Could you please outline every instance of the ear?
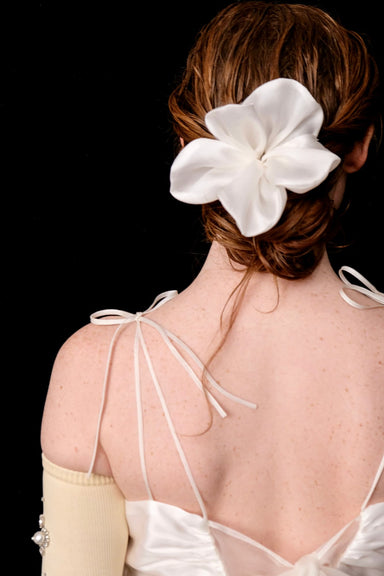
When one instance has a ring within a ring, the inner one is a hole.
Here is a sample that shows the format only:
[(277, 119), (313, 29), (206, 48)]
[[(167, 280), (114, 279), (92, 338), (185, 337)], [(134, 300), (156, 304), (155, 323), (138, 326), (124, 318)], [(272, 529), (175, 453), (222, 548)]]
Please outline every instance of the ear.
[(374, 127), (372, 124), (369, 128), (364, 138), (360, 141), (355, 143), (352, 150), (345, 157), (343, 165), (344, 171), (347, 173), (352, 173), (356, 172), (362, 168), (366, 161), (368, 156), (369, 147), (374, 133)]

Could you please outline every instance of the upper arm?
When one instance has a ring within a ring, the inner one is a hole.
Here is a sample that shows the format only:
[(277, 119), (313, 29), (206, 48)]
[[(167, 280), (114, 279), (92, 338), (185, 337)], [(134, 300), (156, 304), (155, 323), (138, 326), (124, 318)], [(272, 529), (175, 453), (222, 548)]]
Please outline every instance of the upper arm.
[(52, 576), (79, 576), (101, 574), (108, 576), (122, 575), (124, 567), (129, 535), (125, 511), (125, 499), (113, 479), (94, 475), (89, 478), (85, 474), (61, 468), (43, 458), (44, 468), (43, 480), (44, 498), (44, 525), (49, 535), (49, 542), (43, 557), (42, 573)]
[[(42, 422), (41, 437), (42, 450), (51, 461), (61, 466), (80, 471), (87, 471), (91, 461), (96, 436), (97, 422), (102, 396), (102, 388), (110, 338), (110, 330), (88, 325), (73, 335), (63, 346), (56, 357), (47, 394)], [(109, 473), (105, 466), (101, 466), (100, 473)]]

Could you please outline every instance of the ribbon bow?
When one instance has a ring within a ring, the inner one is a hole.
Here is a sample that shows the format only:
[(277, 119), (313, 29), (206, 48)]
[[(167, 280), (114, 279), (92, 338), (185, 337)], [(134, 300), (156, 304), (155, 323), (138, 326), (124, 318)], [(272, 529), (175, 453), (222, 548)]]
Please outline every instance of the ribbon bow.
[[(164, 292), (157, 296), (149, 308), (142, 312), (138, 312), (134, 314), (129, 312), (117, 309), (105, 309), (91, 314), (90, 319), (92, 324), (99, 325), (124, 325), (138, 320), (143, 316), (161, 306), (173, 298), (178, 294), (176, 290)], [(108, 318), (108, 316), (113, 316), (112, 318)]]
[[(91, 314), (90, 319), (92, 324), (101, 325), (117, 326), (110, 343), (104, 378), (102, 397), (98, 418), (96, 438), (100, 436), (102, 417), (106, 400), (106, 396), (113, 351), (117, 337), (124, 325), (136, 322), (136, 334), (134, 348), (134, 357), (136, 392), (139, 398), (140, 377), (139, 362), (139, 347), (142, 349), (156, 389), (161, 399), (162, 392), (154, 371), (141, 327), (141, 324), (145, 324), (155, 329), (163, 339), (170, 351), (178, 361), (195, 384), (202, 392), (204, 388), (208, 401), (221, 417), (225, 418), (227, 414), (220, 404), (209, 390), (205, 388), (202, 381), (195, 372), (190, 364), (179, 351), (179, 346), (192, 363), (196, 365), (200, 373), (205, 373), (208, 381), (214, 389), (222, 395), (235, 402), (253, 409), (257, 408), (256, 404), (239, 397), (226, 390), (217, 383), (191, 348), (173, 333), (145, 315), (162, 306), (177, 295), (177, 291), (167, 291), (157, 296), (149, 308), (143, 312), (132, 313), (117, 309), (105, 309)], [(97, 451), (97, 442), (94, 449), (90, 467), (88, 473), (90, 474), (95, 462)], [(167, 416), (167, 409), (163, 399), (162, 406)]]
[[(177, 295), (178, 291), (167, 291), (157, 296), (151, 306), (143, 312), (132, 313), (116, 309), (106, 309), (93, 313), (90, 317), (92, 324), (101, 325), (117, 325), (117, 329), (114, 334), (110, 344), (107, 366), (104, 384), (104, 390), (106, 387), (113, 348), (118, 334), (121, 328), (125, 325), (131, 323), (136, 322), (137, 326), (137, 332), (141, 345), (146, 348), (140, 325), (142, 323), (149, 325), (159, 333), (170, 350), (180, 363), (200, 390), (204, 389), (201, 381), (174, 345), (177, 344), (186, 354), (198, 368), (201, 372), (205, 372), (207, 379), (213, 387), (223, 395), (232, 400), (253, 409), (257, 408), (256, 404), (243, 399), (227, 391), (219, 385), (205, 368), (204, 365), (190, 347), (174, 334), (154, 321), (146, 317), (147, 314), (163, 305)], [(222, 418), (227, 417), (226, 413), (210, 392), (206, 390), (208, 400), (217, 411)], [(115, 316), (112, 318), (106, 318), (106, 316)]]
[[(350, 305), (358, 309), (368, 309), (384, 307), (384, 294), (375, 288), (375, 286), (368, 281), (364, 276), (349, 266), (343, 266), (339, 271), (339, 276), (347, 288), (342, 287), (340, 290), (341, 297)], [(347, 295), (346, 289), (362, 294), (372, 300), (376, 304), (368, 305), (360, 304)], [(361, 282), (363, 286), (353, 283), (346, 278), (344, 272), (346, 272)]]
[(346, 573), (334, 567), (328, 566), (321, 564), (320, 559), (316, 555), (310, 554), (299, 559), (292, 568), (280, 575), (283, 576), (346, 576)]
[(281, 218), (287, 202), (287, 190), (297, 193), (305, 193), (319, 185), (340, 162), (340, 158), (319, 143), (317, 137), (322, 126), (324, 117), (322, 108), (302, 84), (292, 79), (280, 78), (261, 85), (240, 104), (230, 104), (211, 110), (205, 117), (206, 127), (216, 139), (204, 138), (195, 139), (184, 147), (176, 158), (171, 169), (171, 194), (180, 201), (192, 204), (204, 204), (219, 200), (235, 221), (241, 233), (248, 237), (259, 235), (271, 229)]

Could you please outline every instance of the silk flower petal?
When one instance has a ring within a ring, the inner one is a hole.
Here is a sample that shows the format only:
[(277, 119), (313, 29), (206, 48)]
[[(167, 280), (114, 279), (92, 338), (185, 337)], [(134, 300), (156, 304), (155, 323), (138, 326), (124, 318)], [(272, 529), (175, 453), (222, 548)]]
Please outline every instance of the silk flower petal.
[(243, 101), (243, 106), (251, 105), (263, 127), (263, 132), (268, 135), (266, 148), (270, 150), (299, 135), (306, 134), (317, 136), (323, 123), (323, 112), (320, 106), (309, 92), (302, 84), (287, 78), (279, 78), (262, 85)]
[(323, 123), (323, 112), (320, 106), (305, 87), (299, 83), (286, 78), (279, 78), (262, 85), (247, 97), (242, 104), (230, 104), (219, 107), (207, 113), (205, 120), (208, 130), (218, 139), (232, 144), (249, 146), (254, 150), (259, 159), (266, 149), (271, 149), (299, 135), (306, 134), (317, 136)]
[(192, 141), (180, 152), (171, 169), (171, 194), (179, 200), (193, 204), (208, 203), (218, 199), (235, 220), (242, 234), (247, 237), (259, 235), (273, 227), (283, 214), (287, 199), (287, 189), (297, 193), (304, 193), (318, 186), (339, 163), (341, 159), (318, 143), (317, 137), (323, 123), (323, 110), (305, 87), (295, 80), (280, 78), (262, 85), (240, 104), (229, 104), (210, 111), (206, 116), (206, 125), (216, 140), (203, 138)]
[(308, 135), (305, 135), (294, 138), (293, 140), (275, 148), (268, 152), (265, 157), (266, 173), (267, 178), (278, 186), (282, 186), (291, 191), (297, 193), (306, 193), (317, 186), (326, 179), (329, 173), (337, 167), (340, 162), (340, 158), (328, 150), (319, 143), (315, 137)]
[(218, 195), (220, 201), (224, 207), (234, 218), (241, 233), (247, 237), (255, 236), (265, 232), (278, 222), (285, 207), (287, 195), (285, 188), (274, 184), (265, 177), (265, 168), (261, 162), (256, 161), (239, 169), (232, 182), (228, 180), (227, 185), (222, 187)]
[(171, 194), (177, 199), (190, 204), (201, 204), (216, 201), (220, 190), (227, 187), (236, 178), (239, 168), (253, 160), (239, 150), (223, 141), (208, 139), (198, 139), (191, 142), (178, 154), (171, 168)]
[(239, 149), (243, 149), (245, 153), (252, 151), (254, 157), (260, 159), (266, 149), (267, 137), (264, 129), (262, 120), (258, 117), (257, 111), (252, 104), (248, 105), (242, 104), (243, 105), (230, 104), (215, 109), (211, 111), (206, 115), (205, 120), (206, 125), (210, 132), (219, 140), (227, 143)]

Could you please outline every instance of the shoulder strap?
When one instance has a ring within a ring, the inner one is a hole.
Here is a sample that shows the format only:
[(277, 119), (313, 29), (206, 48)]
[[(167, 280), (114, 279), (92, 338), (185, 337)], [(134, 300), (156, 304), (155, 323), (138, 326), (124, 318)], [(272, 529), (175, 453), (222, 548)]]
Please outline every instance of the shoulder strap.
[[(201, 510), (203, 517), (207, 516), (204, 504), (168, 410), (164, 396), (153, 366), (149, 352), (146, 344), (141, 326), (143, 324), (150, 326), (158, 332), (171, 352), (185, 370), (187, 374), (199, 389), (204, 391), (209, 402), (223, 419), (228, 415), (209, 390), (204, 389), (204, 385), (193, 369), (176, 347), (174, 343), (178, 345), (190, 360), (203, 372), (204, 365), (189, 347), (180, 339), (157, 323), (145, 316), (150, 311), (162, 305), (175, 296), (175, 291), (164, 293), (157, 297), (152, 305), (147, 311), (134, 314), (123, 311), (111, 309), (98, 312), (91, 316), (91, 321), (96, 324), (118, 325), (111, 341), (104, 380), (103, 395), (99, 415), (94, 448), (92, 459), (88, 474), (92, 472), (96, 456), (109, 376), (112, 353), (118, 333), (123, 326), (128, 323), (136, 322), (136, 331), (134, 343), (134, 369), (137, 410), (139, 446), (140, 459), (143, 477), (149, 498), (153, 499), (148, 477), (145, 460), (143, 414), (141, 396), (141, 388), (139, 358), (139, 352), (142, 350), (153, 384), (163, 410), (168, 426), (187, 476)], [(220, 386), (207, 371), (205, 371), (208, 380), (214, 389), (233, 401), (253, 409), (257, 409), (257, 405), (230, 393)], [(111, 315), (115, 318), (104, 318)]]
[(369, 503), (383, 474), (384, 470), (384, 454), (382, 458), (382, 459), (372, 485), (368, 494), (362, 506), (361, 511), (365, 510)]
[[(339, 276), (345, 286), (341, 288), (340, 293), (341, 297), (349, 304), (354, 307), (360, 309), (368, 309), (384, 307), (384, 293), (379, 291), (362, 275), (354, 269), (348, 266), (342, 266), (339, 271)], [(357, 302), (347, 294), (346, 290), (357, 292), (369, 298), (373, 303), (369, 305), (364, 305)], [(345, 272), (357, 279), (362, 285), (355, 284), (348, 280), (345, 275)]]
[(92, 456), (88, 472), (88, 478), (92, 474), (95, 463), (99, 442), (103, 414), (105, 406), (106, 396), (108, 386), (112, 355), (117, 337), (121, 329), (126, 325), (135, 321), (148, 312), (164, 304), (177, 295), (177, 291), (169, 291), (158, 295), (150, 307), (145, 312), (141, 312), (134, 314), (122, 310), (114, 309), (105, 309), (91, 314), (90, 319), (91, 323), (95, 325), (115, 325), (117, 326), (110, 343), (104, 377), (102, 392), (102, 397), (99, 411), (94, 444)]
[[(340, 293), (341, 297), (349, 304), (355, 308), (363, 310), (384, 307), (384, 293), (380, 292), (376, 287), (367, 280), (364, 276), (354, 269), (348, 266), (342, 266), (339, 271), (339, 276), (344, 284), (345, 286), (341, 288)], [(364, 502), (361, 509), (364, 510), (368, 505), (374, 493), (384, 471), (384, 456), (383, 456), (372, 485)], [(357, 302), (347, 294), (347, 290), (357, 292), (369, 298), (373, 303), (369, 305), (364, 305)], [(346, 278), (345, 273), (346, 273), (358, 280), (361, 284), (355, 284)]]
[(94, 468), (99, 442), (101, 429), (102, 419), (104, 411), (110, 371), (112, 354), (113, 354), (114, 346), (119, 332), (124, 324), (120, 324), (116, 329), (112, 338), (109, 348), (108, 355), (104, 377), (102, 392), (102, 397), (98, 417), (94, 444), (92, 456), (89, 468), (87, 475), (89, 479)]
[[(150, 374), (163, 411), (176, 448), (191, 486), (204, 518), (208, 517), (207, 516), (205, 505), (194, 478), (190, 467), (176, 431), (167, 406), (162, 390), (155, 372), (153, 366), (143, 335), (140, 324), (137, 325), (137, 340), (140, 344), (143, 351)], [(147, 472), (145, 464), (145, 455), (143, 437), (143, 429), (139, 434), (141, 462), (143, 475), (146, 485), (148, 495), (153, 499), (149, 484)], [(137, 398), (140, 398), (141, 391), (140, 386), (140, 379), (136, 374), (137, 394)], [(142, 419), (141, 400), (140, 403), (140, 425), (142, 428)], [(134, 357), (138, 357), (138, 352)], [(139, 368), (138, 363), (136, 368)]]

